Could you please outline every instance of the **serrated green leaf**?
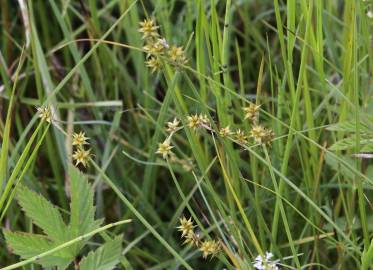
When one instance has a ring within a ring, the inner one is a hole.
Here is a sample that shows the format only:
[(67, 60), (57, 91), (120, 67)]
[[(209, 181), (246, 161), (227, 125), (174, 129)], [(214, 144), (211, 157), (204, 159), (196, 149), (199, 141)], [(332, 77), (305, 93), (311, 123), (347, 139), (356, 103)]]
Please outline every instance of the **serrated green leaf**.
[(98, 226), (94, 224), (95, 207), (94, 204), (94, 193), (92, 187), (88, 182), (87, 177), (83, 174), (76, 168), (73, 166), (69, 166), (69, 173), (71, 184), (71, 203), (70, 205), (71, 209), (70, 226), (77, 231), (76, 235), (84, 234), (97, 228)]
[(362, 259), (362, 264), (361, 268), (362, 270), (366, 270), (373, 265), (373, 240), (372, 238), (370, 245), (368, 249), (363, 252)]
[[(70, 203), (71, 212), (69, 230), (71, 238), (74, 238), (94, 230), (98, 228), (102, 222), (102, 220), (95, 220), (95, 211), (96, 209), (94, 205), (94, 193), (92, 187), (89, 183), (87, 177), (83, 174), (76, 168), (70, 164), (69, 169), (69, 173), (71, 185), (70, 187), (71, 193), (71, 205)], [(82, 242), (73, 247), (77, 253), (83, 244), (84, 246), (84, 242)], [(85, 242), (89, 240), (87, 238)]]
[[(16, 232), (12, 232), (8, 230), (3, 230), (4, 235), (8, 246), (12, 249), (14, 253), (20, 256), (24, 259), (27, 259), (47, 251), (51, 249), (56, 247), (57, 245), (48, 239), (43, 235)], [(64, 250), (56, 252), (52, 255), (42, 258), (37, 262), (44, 267), (58, 266), (61, 269), (65, 269), (69, 265), (73, 258), (70, 253)]]
[(91, 269), (100, 270), (108, 270), (113, 269), (119, 262), (121, 254), (121, 247), (122, 237), (118, 237), (113, 240), (106, 243), (99, 248), (93, 252), (91, 252), (84, 258), (82, 260), (80, 264), (80, 270), (93, 270)]
[[(71, 201), (70, 205), (71, 211), (69, 227), (66, 225), (58, 209), (45, 198), (24, 186), (18, 187), (17, 199), (25, 213), (33, 222), (45, 232), (46, 236), (42, 235), (21, 233), (13, 233), (9, 231), (4, 232), (8, 245), (13, 249), (15, 254), (19, 255), (23, 258), (30, 258), (37, 255), (62, 245), (70, 240), (94, 231), (99, 228), (103, 220), (95, 220), (94, 192), (92, 186), (88, 181), (87, 177), (74, 167), (70, 165), (69, 170), (69, 174), (71, 181)], [(97, 265), (105, 268), (88, 268), (91, 269), (111, 269), (110, 267), (118, 262), (121, 248), (121, 240), (115, 240), (87, 257), (86, 265)], [(89, 239), (89, 237), (85, 237), (85, 239), (73, 244), (59, 252), (53, 253), (53, 255), (44, 257), (36, 262), (40, 264), (44, 267), (55, 267), (62, 270), (69, 265)], [(117, 251), (119, 248), (119, 256)]]
[(336, 142), (330, 147), (329, 146), (329, 150), (333, 151), (337, 151), (349, 149), (354, 148), (352, 147), (356, 146), (356, 139), (355, 141), (353, 137), (350, 137), (343, 139)]
[(370, 142), (363, 146), (361, 149), (362, 152), (373, 152), (373, 139), (372, 142)]
[[(332, 125), (327, 128), (327, 130), (334, 131), (342, 131), (346, 132), (355, 133), (356, 131), (356, 122), (354, 121), (345, 121), (347, 122), (343, 122)], [(373, 132), (370, 124), (365, 121), (360, 121), (359, 128), (361, 133), (372, 134)]]
[(67, 240), (66, 235), (68, 229), (62, 218), (60, 213), (58, 209), (47, 200), (45, 198), (24, 186), (20, 186), (18, 189), (17, 199), (22, 208), (25, 212), (27, 216), (31, 218), (34, 224), (41, 228), (47, 235), (52, 240), (58, 243), (61, 243)]
[[(356, 136), (354, 135), (351, 136), (336, 142), (329, 148), (329, 150), (334, 151), (339, 151), (344, 150), (351, 149), (356, 147)], [(360, 147), (365, 147), (365, 145), (370, 144), (372, 144), (372, 138), (366, 138), (362, 137), (360, 141)]]

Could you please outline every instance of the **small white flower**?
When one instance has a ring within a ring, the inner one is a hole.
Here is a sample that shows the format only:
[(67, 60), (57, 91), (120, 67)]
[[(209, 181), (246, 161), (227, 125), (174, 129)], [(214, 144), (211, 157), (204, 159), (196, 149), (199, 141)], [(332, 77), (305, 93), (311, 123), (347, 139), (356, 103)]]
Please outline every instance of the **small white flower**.
[(259, 255), (257, 256), (254, 261), (253, 265), (255, 269), (262, 270), (277, 270), (279, 269), (275, 261), (271, 261), (271, 259), (273, 256), (274, 255), (270, 252), (266, 252), (264, 259), (261, 255)]
[(157, 149), (156, 153), (162, 155), (163, 158), (165, 159), (170, 156), (172, 155), (172, 151), (170, 150), (174, 147), (170, 145), (170, 141), (168, 137), (163, 143), (159, 143), (158, 146), (159, 144), (158, 151)]
[(39, 119), (40, 117), (42, 121), (47, 121), (45, 122), (51, 123), (53, 119), (52, 110), (50, 106), (40, 106), (42, 107), (37, 107), (37, 111), (39, 115)]
[(176, 132), (178, 130), (180, 122), (177, 118), (173, 118), (175, 119), (171, 122), (168, 122), (167, 125), (167, 131), (171, 133)]
[(266, 260), (269, 261), (274, 255), (270, 252), (266, 252)]

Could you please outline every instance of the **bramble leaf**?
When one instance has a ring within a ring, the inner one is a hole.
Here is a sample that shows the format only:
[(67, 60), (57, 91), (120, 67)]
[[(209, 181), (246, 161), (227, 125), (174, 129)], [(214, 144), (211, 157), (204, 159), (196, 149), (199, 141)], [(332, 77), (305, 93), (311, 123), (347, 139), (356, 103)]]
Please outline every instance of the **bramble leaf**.
[[(345, 132), (354, 133), (356, 132), (356, 122), (354, 121), (346, 121), (340, 123), (334, 124), (328, 127), (327, 130), (334, 131), (341, 131)], [(359, 129), (361, 134), (372, 134), (371, 124), (365, 121), (361, 121), (360, 124)]]
[[(56, 247), (57, 245), (48, 239), (43, 235), (24, 233), (16, 232), (12, 232), (8, 230), (3, 230), (4, 235), (7, 243), (12, 250), (13, 248), (13, 252), (21, 256), (21, 258), (26, 259), (38, 255), (51, 249)], [(58, 268), (65, 269), (70, 263), (72, 259), (71, 254), (65, 250), (61, 250), (49, 256), (40, 259), (38, 263), (45, 267), (57, 266)]]
[[(356, 136), (354, 135), (348, 137), (338, 141), (333, 144), (329, 149), (329, 150), (334, 151), (339, 151), (343, 150), (352, 149), (356, 147)], [(370, 148), (373, 143), (373, 138), (370, 137), (370, 138), (361, 137), (359, 143), (361, 148)]]
[[(99, 228), (104, 220), (95, 220), (94, 192), (92, 186), (88, 181), (87, 177), (74, 167), (70, 165), (69, 170), (69, 174), (71, 181), (71, 199), (70, 208), (71, 212), (69, 225), (67, 226), (63, 219), (59, 210), (55, 206), (42, 196), (24, 186), (18, 187), (17, 199), (25, 213), (32, 221), (36, 225), (42, 229), (45, 235), (27, 233), (13, 232), (6, 230), (3, 231), (7, 243), (14, 253), (20, 256), (25, 260), (43, 253), (80, 236), (91, 232)], [(121, 241), (116, 239), (94, 252), (87, 256), (86, 265), (96, 265), (107, 268), (86, 268), (89, 269), (109, 269), (117, 263), (119, 259), (121, 248)], [(71, 262), (75, 259), (81, 249), (90, 238), (85, 238), (84, 240), (42, 258), (36, 262), (44, 267), (56, 267), (60, 270), (66, 269)]]
[(372, 266), (373, 260), (373, 239), (372, 239), (369, 247), (363, 252), (362, 259), (362, 264), (361, 269), (363, 270), (367, 270)]
[(84, 258), (82, 260), (80, 264), (80, 270), (93, 270), (91, 269), (100, 270), (108, 270), (113, 269), (119, 262), (121, 254), (121, 247), (122, 237), (118, 237), (113, 240), (106, 243), (99, 248), (93, 252), (91, 252)]
[(20, 186), (18, 189), (18, 194), (17, 198), (19, 203), (27, 216), (31, 218), (34, 224), (41, 228), (50, 239), (57, 242), (62, 243), (67, 240), (66, 234), (67, 232), (67, 226), (64, 222), (60, 213), (58, 209), (47, 200), (45, 198), (24, 186)]
[[(98, 228), (102, 222), (102, 220), (95, 220), (95, 211), (96, 209), (94, 205), (94, 193), (92, 187), (89, 183), (85, 175), (81, 173), (78, 169), (71, 165), (69, 168), (69, 173), (71, 185), (71, 205), (70, 203), (71, 212), (69, 228), (70, 237), (74, 238), (87, 233), (94, 230)], [(84, 241), (73, 246), (72, 249), (74, 249), (77, 253), (84, 244)], [(86, 239), (85, 242), (87, 241), (90, 239)]]

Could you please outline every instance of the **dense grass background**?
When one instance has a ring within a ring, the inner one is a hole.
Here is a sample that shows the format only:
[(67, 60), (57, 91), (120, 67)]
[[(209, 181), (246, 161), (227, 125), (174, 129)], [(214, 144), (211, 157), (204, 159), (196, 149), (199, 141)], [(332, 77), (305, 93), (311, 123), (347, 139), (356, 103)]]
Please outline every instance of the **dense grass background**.
[[(156, 0), (152, 1), (102, 0), (68, 1), (50, 0), (18, 1), (0, 0), (0, 106), (1, 110), (0, 131), (2, 146), (9, 143), (8, 164), (0, 165), (0, 177), (6, 182), (38, 124), (35, 106), (50, 104), (55, 110), (55, 117), (67, 136), (52, 125), (44, 138), (40, 129), (35, 142), (43, 140), (38, 154), (26, 156), (30, 166), (20, 181), (48, 198), (68, 214), (68, 188), (67, 167), (71, 160), (71, 137), (73, 132), (83, 131), (89, 136), (96, 164), (83, 169), (95, 185), (97, 215), (108, 223), (127, 218), (135, 219), (131, 224), (113, 229), (112, 234), (124, 234), (124, 248), (121, 269), (181, 269), (187, 264), (194, 269), (253, 269), (251, 263), (258, 254), (270, 250), (285, 265), (298, 269), (361, 269), (363, 252), (372, 246), (373, 220), (372, 201), (373, 167), (370, 159), (352, 156), (357, 153), (373, 151), (373, 106), (371, 30), (373, 20), (366, 15), (373, 6), (370, 1), (274, 0), (258, 1)], [(242, 110), (250, 102), (261, 104), (260, 123), (274, 131), (275, 138), (270, 148), (250, 142), (244, 147), (205, 130), (194, 131), (186, 127), (173, 136), (172, 143), (178, 160), (167, 162), (154, 153), (167, 136), (165, 124), (176, 116), (186, 126), (188, 114), (205, 113), (213, 123), (213, 130), (230, 125), (232, 130), (241, 129), (249, 134), (251, 127)], [(166, 65), (162, 71), (153, 73), (146, 66), (139, 24), (146, 17), (154, 18), (160, 27), (159, 31), (169, 43), (184, 46), (189, 61), (186, 66), (177, 67)], [(204, 260), (195, 248), (183, 244), (176, 227), (182, 215), (193, 217), (203, 237), (220, 238), (225, 248), (216, 258)], [(13, 230), (32, 231), (33, 227), (14, 200), (2, 220), (2, 226)], [(12, 254), (0, 236), (0, 267), (20, 261)], [(7, 114), (12, 88), (16, 84), (13, 110)], [(11, 121), (9, 141), (5, 123), (7, 115)], [(98, 235), (89, 246), (93, 247), (104, 241)], [(24, 269), (38, 269), (35, 264)]]

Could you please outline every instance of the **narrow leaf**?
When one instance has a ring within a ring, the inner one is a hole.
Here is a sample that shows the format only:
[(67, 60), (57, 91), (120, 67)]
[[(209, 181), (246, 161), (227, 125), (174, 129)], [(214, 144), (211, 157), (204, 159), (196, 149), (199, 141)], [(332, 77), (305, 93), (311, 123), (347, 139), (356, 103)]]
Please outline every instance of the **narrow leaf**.
[(9, 107), (8, 107), (4, 130), (2, 136), (2, 140), (0, 156), (0, 194), (1, 194), (3, 187), (3, 186), (6, 181), (8, 161), (8, 152), (10, 136), (11, 120), (12, 117), (11, 112), (12, 112), (14, 103), (16, 87), (17, 86), (18, 76), (24, 61), (24, 48), (23, 48), (16, 72), (16, 78), (15, 78), (10, 98)]

